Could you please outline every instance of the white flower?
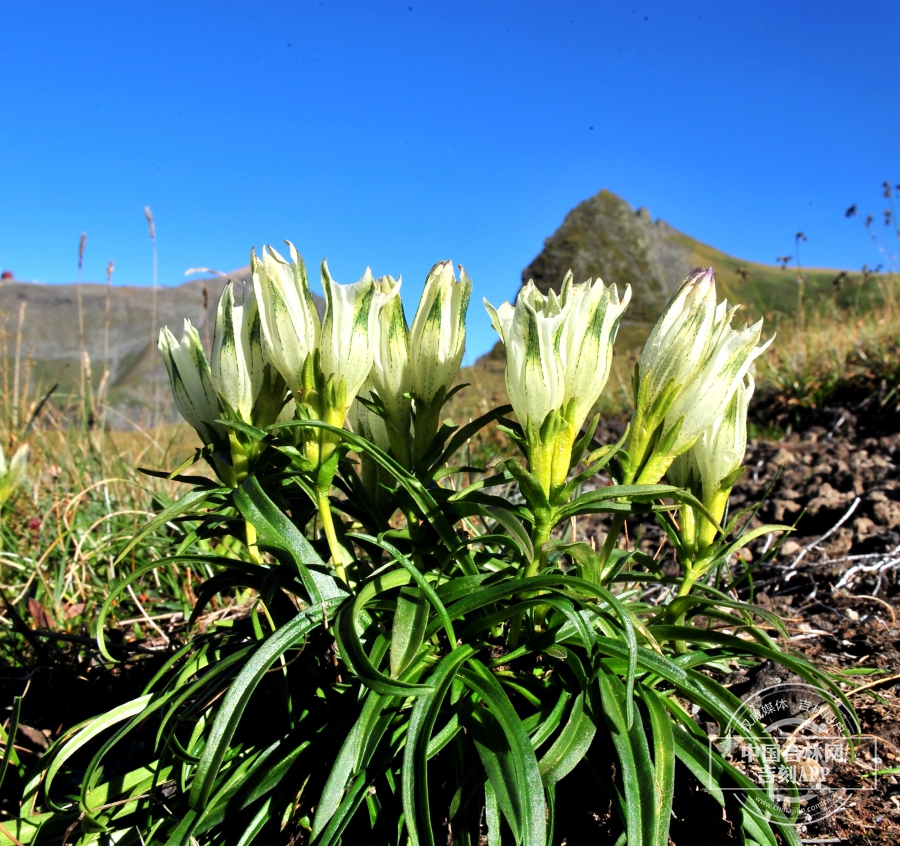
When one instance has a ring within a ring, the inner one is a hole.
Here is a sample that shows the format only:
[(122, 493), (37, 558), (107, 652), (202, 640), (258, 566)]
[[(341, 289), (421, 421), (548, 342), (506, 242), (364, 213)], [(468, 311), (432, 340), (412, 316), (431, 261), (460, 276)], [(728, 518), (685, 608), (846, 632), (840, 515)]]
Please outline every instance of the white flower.
[(245, 423), (253, 423), (252, 412), (258, 396), (263, 388), (266, 364), (260, 337), (261, 323), (255, 295), (253, 289), (242, 293), (243, 303), (235, 303), (234, 283), (230, 280), (224, 288), (218, 304), (211, 360), (211, 374), (214, 385), (227, 410)]
[(706, 270), (697, 269), (685, 279), (654, 326), (643, 349), (640, 365), (640, 377), (648, 390), (648, 401), (651, 405), (671, 380), (676, 385), (685, 385), (693, 379), (703, 362), (713, 333), (716, 310), (716, 295), (714, 274), (711, 267)]
[(495, 310), (485, 299), (484, 304), (506, 348), (506, 383), (509, 399), (523, 426), (529, 421), (538, 430), (548, 415), (562, 406), (566, 394), (565, 371), (560, 351), (563, 333), (571, 304), (568, 300), (564, 302), (565, 284), (562, 298), (551, 290), (545, 298), (530, 280), (519, 292), (514, 308), (507, 301)]
[(560, 351), (564, 372), (564, 407), (574, 400), (570, 421), (575, 432), (579, 430), (604, 389), (611, 370), (613, 346), (622, 315), (631, 299), (631, 288), (627, 285), (621, 303), (615, 285), (605, 286), (601, 280), (570, 286), (571, 271), (562, 285), (561, 296), (567, 296), (570, 301), (563, 330)]
[(304, 398), (304, 370), (319, 344), (320, 330), (319, 318), (309, 287), (305, 266), (294, 245), (287, 241), (292, 261), (289, 265), (271, 246), (264, 247), (261, 260), (251, 250), (251, 265), (254, 288), (258, 304), (267, 357), (281, 374), (297, 401), (302, 402)]
[(409, 346), (412, 376), (412, 391), (416, 398), (426, 405), (431, 403), (441, 388), (447, 390), (458, 372), (465, 348), (465, 318), (473, 283), (460, 265), (460, 282), (456, 281), (451, 261), (444, 261), (436, 264), (429, 273), (410, 332)]
[(735, 331), (730, 325), (735, 309), (728, 310), (724, 300), (717, 309), (711, 342), (699, 370), (692, 380), (677, 393), (665, 416), (664, 432), (668, 432), (683, 417), (682, 423), (672, 450), (674, 455), (680, 452), (723, 415), (733, 396), (748, 374), (754, 360), (766, 350), (772, 339), (758, 346), (763, 320)]
[(325, 391), (325, 401), (332, 413), (341, 420), (371, 371), (379, 338), (379, 313), (387, 301), (398, 293), (399, 284), (393, 286), (387, 293), (377, 290), (369, 268), (358, 282), (344, 285), (333, 281), (327, 266), (327, 262), (323, 261), (321, 270), (326, 299), (326, 307), (320, 342), (320, 360), (321, 374), (327, 386), (330, 382), (331, 389)]
[[(395, 431), (395, 437), (409, 438), (411, 400), (408, 396), (412, 388), (409, 347), (409, 333), (400, 296), (391, 298), (380, 311), (378, 339), (374, 347), (374, 361), (370, 376), (372, 388), (381, 400), (388, 422)], [(401, 285), (388, 275), (376, 281), (376, 287), (382, 293), (389, 294)]]
[(158, 346), (163, 358), (170, 380), (176, 406), (186, 421), (196, 429), (204, 443), (211, 443), (226, 436), (225, 427), (215, 422), (222, 416), (209, 365), (198, 334), (189, 320), (185, 319), (182, 340), (178, 343), (167, 327), (161, 328)]
[(709, 501), (720, 491), (724, 480), (729, 489), (733, 483), (733, 477), (743, 462), (747, 444), (747, 414), (750, 400), (754, 391), (754, 378), (748, 373), (740, 383), (723, 414), (715, 419), (711, 425), (702, 433), (688, 454), (693, 456), (702, 484), (704, 502)]

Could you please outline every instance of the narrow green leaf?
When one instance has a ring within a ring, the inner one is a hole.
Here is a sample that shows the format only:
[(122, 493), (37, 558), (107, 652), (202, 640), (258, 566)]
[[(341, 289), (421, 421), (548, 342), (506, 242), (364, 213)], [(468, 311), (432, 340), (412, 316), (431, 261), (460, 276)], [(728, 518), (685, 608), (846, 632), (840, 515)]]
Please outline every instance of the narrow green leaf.
[(655, 690), (641, 686), (640, 694), (647, 707), (650, 719), (650, 726), (653, 743), (653, 752), (655, 799), (654, 815), (656, 826), (650, 843), (654, 846), (666, 846), (669, 842), (669, 832), (674, 791), (675, 765), (675, 753), (672, 720), (661, 700), (661, 696)]
[(387, 551), (407, 572), (413, 581), (417, 584), (434, 608), (452, 644), (456, 644), (456, 637), (451, 620), (446, 610), (444, 603), (438, 593), (413, 563), (394, 546), (380, 537), (355, 533), (348, 533), (349, 537), (370, 542)]
[(393, 678), (380, 672), (373, 664), (363, 648), (357, 628), (357, 620), (368, 602), (380, 594), (398, 587), (406, 586), (412, 579), (411, 574), (403, 569), (379, 576), (366, 583), (353, 602), (352, 606), (348, 605), (341, 609), (337, 617), (337, 623), (334, 632), (342, 657), (364, 685), (384, 695), (395, 696), (424, 696), (432, 691), (428, 685), (416, 684)]
[(270, 667), (289, 649), (296, 645), (304, 635), (322, 622), (323, 613), (327, 607), (338, 607), (343, 599), (336, 598), (322, 601), (321, 606), (311, 608), (296, 617), (264, 641), (231, 685), (218, 710), (192, 784), (188, 800), (192, 808), (202, 810), (206, 807), (220, 767), (245, 709), (254, 691)]
[(381, 719), (384, 711), (392, 702), (391, 698), (370, 692), (366, 697), (358, 719), (346, 737), (331, 769), (316, 806), (311, 835), (311, 840), (315, 840), (328, 825), (341, 804), (348, 782), (357, 775), (366, 762), (365, 748), (374, 749), (380, 742), (389, 722)]
[[(312, 428), (319, 428), (337, 435), (354, 450), (359, 453), (368, 455), (393, 475), (411, 497), (416, 508), (425, 520), (430, 523), (449, 550), (455, 550), (460, 543), (452, 526), (444, 516), (439, 505), (421, 482), (386, 453), (364, 438), (318, 420), (295, 420), (270, 427), (270, 431), (285, 427)], [(478, 572), (474, 563), (466, 553), (462, 558), (461, 563), (469, 575), (474, 575)]]
[(328, 571), (328, 567), (305, 537), (267, 495), (256, 477), (250, 475), (234, 493), (235, 504), (244, 516), (259, 532), (261, 545), (269, 545), (289, 554), (308, 593), (312, 604), (320, 605), (323, 601), (346, 596), (346, 591), (342, 590)]
[(409, 722), (402, 768), (402, 800), (411, 846), (418, 846), (422, 843), (434, 846), (434, 838), (430, 818), (427, 765), (431, 733), (443, 702), (462, 664), (475, 653), (475, 648), (468, 643), (456, 648), (440, 660), (428, 678), (433, 693), (415, 700)]
[[(508, 820), (522, 846), (545, 846), (547, 833), (546, 806), (542, 779), (532, 745), (511, 702), (494, 676), (476, 659), (470, 658), (469, 667), (461, 669), (460, 676), (483, 700), (500, 727), (508, 748), (514, 779), (511, 784), (499, 783), (492, 778), (492, 784), (502, 809), (502, 792), (509, 790), (513, 816)], [(479, 748), (484, 762), (484, 749)]]
[(656, 776), (643, 726), (640, 720), (634, 720), (629, 728), (626, 723), (622, 702), (625, 694), (624, 687), (616, 675), (601, 665), (601, 672), (597, 675), (604, 711), (621, 767), (625, 802), (624, 814), (626, 822), (627, 842), (636, 846), (655, 844)]
[(216, 487), (190, 491), (174, 503), (164, 509), (145, 525), (135, 534), (113, 562), (114, 566), (124, 560), (134, 547), (148, 534), (174, 518), (186, 514), (190, 511), (215, 495), (228, 494), (232, 489), (225, 487)]
[(511, 405), (504, 405), (490, 411), (458, 429), (450, 439), (440, 456), (431, 466), (428, 471), (428, 476), (444, 464), (469, 440), (479, 431), (492, 422), (502, 417), (513, 409)]
[(596, 732), (596, 725), (584, 698), (584, 693), (580, 693), (575, 697), (567, 723), (548, 751), (544, 754), (539, 762), (539, 768), (545, 784), (552, 784), (562, 779), (581, 761), (591, 744)]
[(395, 679), (407, 668), (422, 646), (429, 615), (429, 603), (422, 593), (410, 588), (401, 588), (398, 598), (391, 631), (390, 658), (390, 676)]

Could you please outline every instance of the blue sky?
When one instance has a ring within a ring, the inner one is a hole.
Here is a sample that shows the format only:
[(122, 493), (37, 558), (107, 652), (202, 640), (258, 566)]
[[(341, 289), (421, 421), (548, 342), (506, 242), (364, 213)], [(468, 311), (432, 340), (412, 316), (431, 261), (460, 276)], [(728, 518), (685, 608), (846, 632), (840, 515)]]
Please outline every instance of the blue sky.
[(179, 284), (186, 268), (202, 265), (228, 270), (247, 264), (250, 247), (292, 239), (313, 267), (325, 255), (338, 281), (355, 281), (369, 264), (377, 274), (403, 274), (406, 306), (411, 314), (429, 266), (446, 257), (465, 265), (476, 286), (469, 317), (469, 362), (495, 341), (479, 298), (498, 302), (515, 295), (521, 272), (574, 205), (605, 187), (699, 239), (746, 259), (767, 262), (792, 251), (795, 231), (806, 232), (803, 260), (808, 265), (857, 268), (880, 260), (859, 221), (842, 215), (851, 202), (880, 216), (882, 180), (900, 183), (900, 75), (896, 71), (900, 5), (895, 2), (532, 2), (528, 0), (413, 0), (274, 2), (28, 2), (4, 2), (0, 30), (0, 266), (21, 278), (53, 283), (75, 280), (79, 234), (87, 232), (84, 280), (103, 281), (108, 260), (115, 258), (115, 284), (149, 284), (153, 265), (143, 206), (150, 205), (156, 220), (160, 284)]

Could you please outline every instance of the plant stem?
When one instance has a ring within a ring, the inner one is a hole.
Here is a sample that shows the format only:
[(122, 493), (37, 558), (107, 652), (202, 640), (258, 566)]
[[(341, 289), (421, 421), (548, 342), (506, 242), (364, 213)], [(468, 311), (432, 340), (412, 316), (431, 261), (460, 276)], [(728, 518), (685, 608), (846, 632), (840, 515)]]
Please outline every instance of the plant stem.
[(347, 552), (338, 540), (331, 510), (331, 505), (328, 495), (330, 486), (317, 489), (317, 505), (337, 575), (344, 583), (348, 584), (345, 566), (347, 562)]
[[(677, 599), (686, 596), (690, 593), (693, 586), (701, 574), (693, 568), (686, 569), (677, 594)], [(683, 615), (681, 615), (681, 619), (683, 622)]]
[(534, 577), (547, 566), (547, 553), (545, 547), (546, 542), (549, 540), (552, 529), (552, 523), (548, 521), (543, 523), (540, 522), (535, 524), (532, 538), (535, 555), (531, 562), (527, 565), (525, 573), (526, 578)]

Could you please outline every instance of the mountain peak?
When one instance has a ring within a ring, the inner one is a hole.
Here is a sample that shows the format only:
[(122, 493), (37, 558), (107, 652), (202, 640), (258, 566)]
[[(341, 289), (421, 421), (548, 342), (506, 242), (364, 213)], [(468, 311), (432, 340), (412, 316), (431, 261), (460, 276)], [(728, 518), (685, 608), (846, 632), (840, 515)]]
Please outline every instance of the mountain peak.
[(615, 283), (621, 293), (627, 283), (632, 286), (633, 298), (628, 317), (632, 319), (655, 317), (659, 309), (695, 265), (689, 238), (659, 218), (655, 221), (644, 206), (634, 210), (628, 202), (607, 189), (603, 189), (596, 195), (580, 203), (568, 213), (559, 229), (545, 241), (543, 250), (522, 273), (523, 284), (531, 279), (543, 293), (552, 288), (558, 290), (567, 271), (572, 269), (575, 283), (600, 278), (607, 284)]

